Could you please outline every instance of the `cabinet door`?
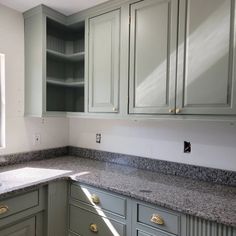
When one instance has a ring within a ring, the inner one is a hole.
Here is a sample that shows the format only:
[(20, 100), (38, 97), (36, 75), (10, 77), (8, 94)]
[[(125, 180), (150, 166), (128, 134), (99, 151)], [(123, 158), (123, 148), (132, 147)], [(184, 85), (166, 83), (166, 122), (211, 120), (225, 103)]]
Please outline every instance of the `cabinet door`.
[(120, 48), (120, 10), (115, 10), (89, 19), (89, 76), (89, 112), (118, 112), (119, 86), (119, 64), (120, 54), (119, 56)]
[(210, 221), (193, 216), (187, 215), (186, 215), (182, 217), (181, 222), (182, 228), (181, 232), (181, 236), (236, 236), (236, 228), (221, 224), (220, 224)]
[(3, 236), (35, 236), (36, 234), (35, 230), (36, 226), (36, 222), (35, 224), (36, 218), (34, 217), (29, 219), (28, 219), (17, 224), (11, 226), (3, 230), (0, 230), (0, 235)]
[(221, 114), (225, 115), (236, 114), (236, 94), (235, 61), (235, 0), (180, 0), (180, 20), (178, 53), (179, 57), (178, 59), (177, 102), (176, 107), (180, 108), (181, 114)]
[(132, 4), (130, 9), (131, 15), (130, 38), (130, 74), (129, 113), (164, 114), (175, 107), (175, 92), (176, 70), (176, 64), (177, 26), (178, 0), (148, 0)]

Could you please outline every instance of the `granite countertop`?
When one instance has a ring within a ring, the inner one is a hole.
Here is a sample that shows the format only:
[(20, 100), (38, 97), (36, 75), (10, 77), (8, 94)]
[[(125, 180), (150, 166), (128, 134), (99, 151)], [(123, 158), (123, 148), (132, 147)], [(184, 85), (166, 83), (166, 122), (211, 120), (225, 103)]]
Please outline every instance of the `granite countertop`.
[(14, 192), (45, 184), (51, 181), (61, 179), (71, 179), (79, 182), (115, 192), (133, 198), (181, 212), (228, 225), (236, 227), (236, 188), (199, 181), (193, 180), (187, 178), (170, 175), (161, 174), (154, 172), (143, 170), (116, 164), (69, 156), (62, 157), (38, 161), (33, 161), (15, 165), (0, 167), (0, 198), (5, 197)]

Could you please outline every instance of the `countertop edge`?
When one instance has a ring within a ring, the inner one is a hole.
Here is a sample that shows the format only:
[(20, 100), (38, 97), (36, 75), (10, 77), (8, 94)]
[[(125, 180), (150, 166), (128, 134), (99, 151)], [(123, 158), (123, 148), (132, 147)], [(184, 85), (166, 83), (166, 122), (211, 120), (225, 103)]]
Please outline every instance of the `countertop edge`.
[(19, 194), (39, 187), (44, 186), (52, 182), (59, 181), (63, 180), (76, 182), (80, 184), (83, 184), (102, 189), (103, 190), (108, 191), (133, 199), (166, 208), (169, 210), (177, 211), (177, 213), (182, 214), (186, 214), (198, 217), (207, 220), (217, 223), (226, 225), (231, 227), (235, 227), (236, 229), (236, 223), (228, 222), (224, 220), (211, 218), (212, 217), (207, 217), (203, 214), (200, 213), (202, 212), (194, 212), (190, 210), (192, 209), (186, 209), (177, 207), (170, 204), (167, 204), (160, 201), (156, 201), (151, 199), (145, 198), (136, 194), (134, 194), (127, 190), (128, 191), (123, 191), (116, 188), (100, 184), (95, 184), (91, 182), (83, 180), (81, 180), (77, 178), (75, 180), (75, 174), (72, 175), (68, 174), (64, 174), (60, 176), (56, 176), (46, 180), (39, 181), (36, 183), (31, 183), (26, 185), (28, 186), (21, 186), (14, 188), (2, 193), (0, 193), (0, 198), (5, 198), (9, 197), (13, 194)]

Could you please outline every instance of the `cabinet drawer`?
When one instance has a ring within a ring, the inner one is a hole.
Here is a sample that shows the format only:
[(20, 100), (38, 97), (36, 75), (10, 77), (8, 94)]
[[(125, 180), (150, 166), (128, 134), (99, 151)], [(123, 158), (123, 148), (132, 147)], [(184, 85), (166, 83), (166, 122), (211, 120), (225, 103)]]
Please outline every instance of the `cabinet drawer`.
[(113, 194), (111, 194), (107, 192), (93, 188), (85, 186), (79, 186), (75, 184), (72, 184), (70, 193), (72, 198), (76, 199), (80, 201), (94, 206), (98, 206), (98, 207), (124, 217), (126, 216), (126, 199)]
[(35, 236), (36, 234), (36, 219), (37, 218), (33, 217), (29, 219), (28, 219), (16, 224), (9, 227), (3, 230), (0, 230), (0, 235), (3, 236)]
[(95, 234), (99, 236), (113, 236), (115, 235), (124, 236), (126, 235), (125, 230), (125, 225), (119, 222), (109, 219), (105, 217), (103, 211), (97, 213), (101, 215), (98, 215), (81, 208), (70, 205), (69, 208), (69, 218), (70, 216), (69, 223), (69, 228), (70, 230), (75, 232), (82, 236), (94, 236)]
[(180, 220), (179, 216), (174, 214), (155, 207), (152, 207), (140, 204), (137, 204), (137, 219), (138, 223), (142, 223), (142, 224), (163, 230), (177, 235), (179, 231), (179, 226)]
[(175, 236), (173, 235), (168, 233), (162, 232), (158, 231), (160, 232), (156, 231), (155, 234), (153, 234), (149, 233), (151, 234), (141, 231), (138, 230), (136, 235), (139, 236)]
[(39, 193), (37, 189), (36, 191), (30, 192), (25, 194), (2, 200), (0, 200), (0, 219), (4, 218), (6, 217), (34, 207), (39, 205)]

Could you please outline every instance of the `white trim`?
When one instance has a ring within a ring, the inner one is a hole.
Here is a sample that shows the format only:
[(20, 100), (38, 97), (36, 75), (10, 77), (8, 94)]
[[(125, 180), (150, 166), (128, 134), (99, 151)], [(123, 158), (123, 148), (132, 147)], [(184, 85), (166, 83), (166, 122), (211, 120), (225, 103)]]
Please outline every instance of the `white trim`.
[(4, 148), (6, 147), (5, 138), (5, 56), (4, 54), (0, 54), (0, 110), (1, 108), (0, 115), (0, 148)]

